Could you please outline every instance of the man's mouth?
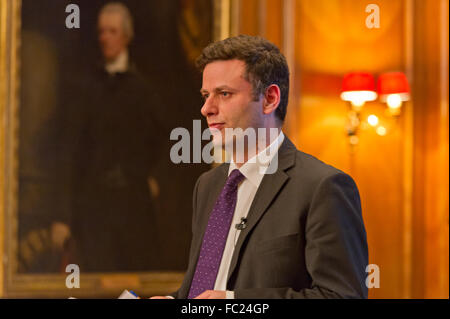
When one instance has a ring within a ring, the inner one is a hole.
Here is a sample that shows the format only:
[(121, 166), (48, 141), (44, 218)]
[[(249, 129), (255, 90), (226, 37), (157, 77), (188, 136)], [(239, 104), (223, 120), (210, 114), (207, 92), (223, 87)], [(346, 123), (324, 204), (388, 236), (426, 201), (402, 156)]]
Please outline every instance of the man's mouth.
[(220, 130), (224, 127), (225, 123), (210, 123), (209, 126), (210, 129), (215, 129)]

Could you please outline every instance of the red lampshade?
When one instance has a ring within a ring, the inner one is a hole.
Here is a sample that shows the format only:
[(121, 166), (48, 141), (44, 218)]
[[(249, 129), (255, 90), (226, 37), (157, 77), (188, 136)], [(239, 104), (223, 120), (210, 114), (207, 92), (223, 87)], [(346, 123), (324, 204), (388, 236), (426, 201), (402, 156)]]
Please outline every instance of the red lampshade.
[(369, 73), (363, 72), (353, 72), (345, 75), (343, 80), (342, 87), (341, 99), (345, 101), (350, 101), (354, 110), (358, 112), (362, 109), (361, 108), (366, 101), (372, 101), (377, 98), (377, 94), (375, 91), (375, 81), (373, 75)]
[(375, 81), (373, 75), (369, 73), (365, 72), (353, 72), (345, 75), (343, 80), (342, 89), (343, 92), (354, 91), (375, 91)]
[(404, 98), (409, 97), (410, 90), (408, 82), (406, 75), (402, 72), (387, 72), (389, 73), (384, 73), (379, 76), (377, 84), (377, 89), (378, 93), (382, 98), (388, 95), (393, 94), (400, 94)]

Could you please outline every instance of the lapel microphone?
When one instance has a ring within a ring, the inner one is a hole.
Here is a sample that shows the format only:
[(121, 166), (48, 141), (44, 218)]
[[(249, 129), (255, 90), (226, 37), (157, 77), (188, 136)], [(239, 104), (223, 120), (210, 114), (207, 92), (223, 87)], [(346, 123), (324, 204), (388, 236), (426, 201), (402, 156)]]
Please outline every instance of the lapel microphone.
[(242, 230), (246, 228), (247, 227), (246, 222), (247, 224), (247, 218), (242, 217), (241, 220), (242, 221), (238, 224), (235, 224), (235, 228), (238, 230)]

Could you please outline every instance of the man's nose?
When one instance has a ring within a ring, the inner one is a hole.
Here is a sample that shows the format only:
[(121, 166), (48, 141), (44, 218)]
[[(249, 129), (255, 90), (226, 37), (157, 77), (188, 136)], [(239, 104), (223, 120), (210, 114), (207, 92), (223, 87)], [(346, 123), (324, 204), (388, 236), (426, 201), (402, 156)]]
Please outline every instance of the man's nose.
[(207, 118), (209, 116), (216, 115), (218, 111), (217, 103), (213, 97), (208, 97), (204, 103), (201, 109), (201, 113), (203, 116)]

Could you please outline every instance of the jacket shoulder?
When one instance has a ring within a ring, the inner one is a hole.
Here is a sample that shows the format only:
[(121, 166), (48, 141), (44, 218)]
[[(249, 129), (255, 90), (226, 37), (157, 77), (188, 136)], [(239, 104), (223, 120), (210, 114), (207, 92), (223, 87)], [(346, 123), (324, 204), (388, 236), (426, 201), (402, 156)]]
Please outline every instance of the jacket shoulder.
[(340, 176), (346, 179), (350, 180), (354, 183), (353, 179), (350, 175), (339, 169), (320, 160), (314, 156), (304, 152), (297, 150), (296, 153), (296, 165), (293, 166), (288, 174), (294, 177), (299, 177), (299, 180), (306, 182), (310, 184), (316, 185), (320, 184), (323, 180), (337, 176)]
[(227, 176), (229, 164), (227, 163), (223, 163), (218, 166), (211, 169), (203, 173), (198, 177), (197, 182), (199, 184), (206, 184), (212, 182), (217, 182), (217, 179), (222, 177)]

